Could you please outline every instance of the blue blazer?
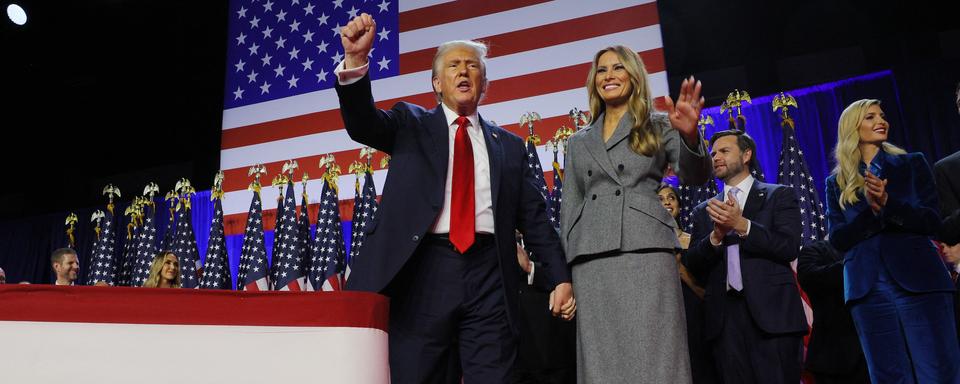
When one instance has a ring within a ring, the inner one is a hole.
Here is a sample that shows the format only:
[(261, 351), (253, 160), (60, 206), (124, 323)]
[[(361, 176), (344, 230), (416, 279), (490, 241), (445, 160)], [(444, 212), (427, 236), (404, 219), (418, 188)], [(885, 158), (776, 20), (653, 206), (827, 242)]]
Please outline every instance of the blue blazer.
[[(760, 329), (769, 334), (805, 334), (808, 329), (797, 282), (790, 264), (799, 254), (802, 231), (798, 197), (792, 187), (755, 181), (748, 195), (743, 216), (751, 221), (750, 233), (741, 240), (736, 235), (726, 237), (722, 246), (714, 248), (709, 239), (714, 226), (705, 209), (707, 202), (700, 203), (691, 213), (693, 224), (690, 247), (684, 255), (684, 264), (695, 271), (709, 271), (704, 302), (706, 315), (705, 328), (705, 338), (715, 339), (723, 328), (726, 308), (726, 246), (737, 241), (740, 245), (741, 271), (744, 297), (752, 319)], [(717, 199), (724, 199), (721, 192)]]
[(830, 243), (839, 251), (844, 252), (844, 291), (846, 303), (858, 299), (866, 295), (875, 284), (880, 268), (886, 268), (892, 278), (905, 290), (916, 293), (954, 290), (949, 274), (930, 238), (938, 232), (940, 224), (937, 195), (931, 170), (922, 153), (895, 155), (880, 151), (870, 164), (880, 167), (880, 177), (887, 180), (888, 201), (883, 209), (875, 216), (862, 193), (858, 202), (841, 209), (839, 205), (840, 190), (834, 173), (826, 179), (827, 211)]
[[(379, 110), (374, 106), (369, 75), (354, 84), (336, 87), (346, 130), (352, 139), (391, 155), (390, 169), (384, 186), (378, 211), (373, 223), (365, 228), (367, 238), (353, 263), (346, 289), (383, 292), (411, 257), (437, 218), (443, 203), (448, 160), (448, 126), (442, 109), (439, 105), (431, 111), (402, 101), (389, 110)], [(528, 249), (539, 257), (538, 273), (543, 272), (551, 289), (559, 283), (571, 281), (558, 234), (548, 222), (544, 199), (535, 185), (533, 171), (527, 167), (525, 145), (521, 138), (480, 118), (490, 160), (492, 201), (495, 225), (495, 240), (507, 305), (512, 324), (516, 329), (517, 297), (521, 273), (516, 256), (515, 230), (520, 230)]]

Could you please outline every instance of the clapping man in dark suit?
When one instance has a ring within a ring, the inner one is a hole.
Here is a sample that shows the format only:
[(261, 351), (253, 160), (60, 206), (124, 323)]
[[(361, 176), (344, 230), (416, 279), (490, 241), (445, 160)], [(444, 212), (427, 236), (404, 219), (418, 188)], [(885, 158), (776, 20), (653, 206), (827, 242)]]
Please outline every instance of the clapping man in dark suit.
[(432, 84), (439, 104), (430, 110), (401, 101), (388, 110), (378, 110), (374, 104), (367, 67), (377, 26), (370, 15), (362, 14), (340, 30), (345, 57), (337, 70), (337, 91), (346, 130), (354, 140), (392, 155), (391, 167), (375, 220), (366, 227), (367, 239), (353, 263), (346, 289), (381, 292), (391, 297), (389, 335), (391, 378), (394, 383), (461, 383), (489, 383), (507, 383), (517, 354), (517, 292), (521, 277), (517, 267), (515, 230), (522, 232), (527, 247), (539, 257), (540, 269), (553, 288), (552, 314), (571, 320), (576, 309), (569, 273), (557, 234), (547, 220), (545, 202), (533, 183), (534, 176), (525, 164), (526, 151), (521, 138), (481, 118), (476, 108), (487, 87), (485, 45), (471, 41), (453, 41), (440, 45), (433, 61)]
[[(940, 203), (940, 212), (942, 220), (942, 224), (938, 238), (941, 243), (944, 259), (949, 265), (954, 284), (958, 284), (958, 272), (960, 272), (960, 150), (935, 163), (934, 170), (938, 195)], [(955, 313), (958, 323), (958, 334), (960, 334), (960, 291), (954, 295)], [(960, 84), (958, 84), (956, 92), (956, 103), (959, 114), (960, 112)]]
[(706, 321), (704, 333), (707, 340), (712, 342), (715, 359), (724, 383), (796, 383), (800, 381), (802, 337), (808, 330), (796, 281), (790, 263), (797, 258), (800, 246), (801, 225), (798, 197), (793, 189), (786, 186), (759, 182), (750, 175), (757, 144), (743, 131), (731, 130), (715, 133), (710, 141), (715, 175), (724, 181), (723, 194), (698, 205), (692, 212), (693, 225), (691, 245), (684, 258), (685, 264), (692, 269), (708, 269), (710, 273), (706, 284), (705, 303)]

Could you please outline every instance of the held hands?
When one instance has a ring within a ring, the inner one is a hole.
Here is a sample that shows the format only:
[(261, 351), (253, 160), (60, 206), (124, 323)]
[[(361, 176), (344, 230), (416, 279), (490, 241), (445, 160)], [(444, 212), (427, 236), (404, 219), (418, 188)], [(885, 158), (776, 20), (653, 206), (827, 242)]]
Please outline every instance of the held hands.
[(569, 321), (572, 320), (575, 315), (576, 309), (576, 300), (573, 296), (572, 285), (571, 283), (560, 283), (550, 294), (550, 305), (549, 307), (554, 317), (560, 317), (565, 320)]
[(704, 103), (704, 99), (701, 95), (701, 83), (692, 76), (682, 82), (679, 96), (675, 103), (668, 94), (665, 98), (666, 108), (672, 127), (676, 129), (688, 144), (694, 144), (696, 147), (697, 133), (697, 125), (702, 107)]
[(353, 69), (367, 64), (368, 60), (368, 55), (371, 50), (376, 28), (376, 23), (369, 14), (363, 13), (352, 20), (345, 26), (341, 27), (340, 31), (342, 44), (344, 48), (345, 58), (345, 69)]
[(740, 233), (746, 232), (747, 224), (746, 219), (743, 218), (740, 205), (738, 204), (732, 191), (729, 191), (726, 201), (721, 201), (716, 198), (708, 200), (706, 210), (714, 224), (714, 229), (711, 234), (711, 238), (714, 242), (719, 243), (725, 235), (731, 231), (736, 231)]
[(876, 214), (884, 207), (888, 199), (888, 195), (885, 188), (889, 180), (879, 178), (870, 172), (868, 170), (864, 178), (865, 182), (865, 197), (872, 211)]

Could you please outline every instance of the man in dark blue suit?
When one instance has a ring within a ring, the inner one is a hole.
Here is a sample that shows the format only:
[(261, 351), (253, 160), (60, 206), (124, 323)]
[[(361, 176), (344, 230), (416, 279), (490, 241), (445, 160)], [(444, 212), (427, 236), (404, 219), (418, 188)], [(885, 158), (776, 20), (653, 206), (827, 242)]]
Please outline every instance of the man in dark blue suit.
[(725, 383), (796, 383), (800, 381), (802, 337), (808, 329), (796, 281), (790, 263), (798, 257), (802, 229), (797, 195), (791, 187), (759, 182), (749, 174), (756, 150), (755, 142), (743, 131), (731, 130), (716, 133), (710, 140), (715, 174), (725, 185), (723, 194), (698, 205), (692, 212), (693, 226), (690, 248), (684, 256), (686, 265), (693, 270), (710, 270), (706, 286), (705, 301), (706, 323), (704, 335), (712, 343), (714, 355), (721, 375)]
[(346, 57), (336, 71), (342, 117), (350, 137), (392, 155), (391, 166), (375, 221), (365, 229), (367, 238), (353, 265), (346, 289), (381, 292), (391, 297), (389, 337), (392, 383), (460, 383), (497, 383), (507, 383), (517, 352), (517, 294), (521, 278), (516, 257), (515, 230), (521, 231), (528, 247), (539, 256), (541, 270), (550, 283), (552, 314), (571, 320), (575, 310), (569, 273), (556, 231), (548, 224), (544, 201), (533, 183), (534, 176), (525, 163), (526, 150), (522, 139), (480, 118), (476, 108), (488, 84), (486, 76), (486, 46), (472, 41), (457, 41), (441, 44), (434, 59), (432, 81), (440, 105), (429, 110), (402, 101), (389, 110), (378, 110), (374, 105), (367, 67), (376, 25), (370, 15), (362, 14), (340, 30)]

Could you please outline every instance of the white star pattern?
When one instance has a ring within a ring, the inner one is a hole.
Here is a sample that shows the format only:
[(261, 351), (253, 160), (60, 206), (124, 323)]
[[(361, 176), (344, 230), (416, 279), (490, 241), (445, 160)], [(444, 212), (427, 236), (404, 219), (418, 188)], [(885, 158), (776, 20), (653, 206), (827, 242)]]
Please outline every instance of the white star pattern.
[[(340, 48), (340, 31), (354, 16), (365, 13), (378, 15), (377, 39), (380, 43), (370, 53), (371, 66), (378, 69), (371, 73), (374, 79), (395, 75), (399, 70), (396, 1), (318, 0), (302, 0), (296, 3), (273, 0), (239, 0), (231, 3), (230, 34), (228, 40), (228, 70), (224, 109), (232, 108), (330, 88), (334, 85), (331, 74), (337, 64), (344, 59), (344, 52)], [(275, 78), (287, 82), (287, 87), (272, 87), (277, 81), (264, 83), (264, 78), (253, 75), (253, 57), (261, 62), (261, 67), (275, 72)], [(287, 69), (277, 76), (280, 66)], [(324, 33), (323, 28), (330, 28), (330, 34)]]

